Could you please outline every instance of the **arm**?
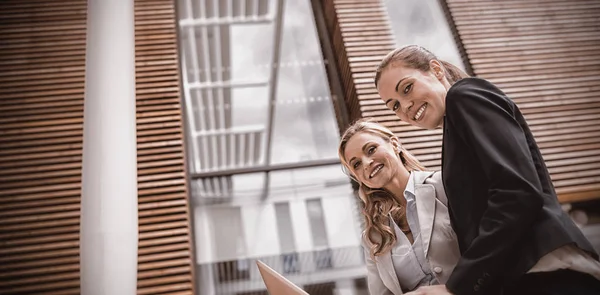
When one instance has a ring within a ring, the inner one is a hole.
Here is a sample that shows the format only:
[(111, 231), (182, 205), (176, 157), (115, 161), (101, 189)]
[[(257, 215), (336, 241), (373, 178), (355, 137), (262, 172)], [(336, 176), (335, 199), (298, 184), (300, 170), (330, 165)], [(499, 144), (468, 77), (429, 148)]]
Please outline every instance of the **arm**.
[(456, 128), (452, 131), (457, 133), (472, 149), (490, 183), (487, 195), (482, 197), (487, 198), (488, 207), (481, 220), (478, 231), (478, 235), (464, 252), (446, 285), (451, 292), (458, 295), (485, 293), (485, 288), (498, 282), (502, 276), (514, 263), (511, 254), (518, 250), (518, 241), (528, 232), (543, 206), (542, 186), (539, 180), (524, 132), (514, 116), (514, 106), (498, 88), (484, 80), (470, 79), (453, 87), (448, 93), (446, 100), (446, 117)]

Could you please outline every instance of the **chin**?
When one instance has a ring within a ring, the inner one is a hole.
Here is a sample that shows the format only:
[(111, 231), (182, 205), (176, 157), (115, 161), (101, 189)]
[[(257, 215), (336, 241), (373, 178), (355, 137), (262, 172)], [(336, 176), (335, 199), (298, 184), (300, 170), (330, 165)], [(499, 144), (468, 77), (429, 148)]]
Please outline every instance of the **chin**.
[(435, 129), (435, 127), (431, 125), (433, 125), (434, 124), (430, 124), (429, 122), (424, 122), (420, 124), (418, 124), (418, 127), (425, 129), (431, 130), (429, 129)]
[[(441, 124), (443, 121), (440, 117), (439, 121), (437, 118), (434, 120), (429, 120), (423, 123), (420, 127), (431, 130), (435, 129), (441, 126)], [(431, 119), (430, 117), (429, 119)]]
[(389, 184), (389, 180), (385, 181), (383, 179), (381, 180), (370, 183), (372, 184), (368, 187), (370, 187), (374, 189), (382, 189), (388, 182)]

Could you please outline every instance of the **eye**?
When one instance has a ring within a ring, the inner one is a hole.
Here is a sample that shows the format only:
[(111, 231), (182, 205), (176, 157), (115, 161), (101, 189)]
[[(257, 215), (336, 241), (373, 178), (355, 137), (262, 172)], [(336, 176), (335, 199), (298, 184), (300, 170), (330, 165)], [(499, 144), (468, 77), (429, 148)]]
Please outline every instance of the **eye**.
[(403, 91), (404, 94), (407, 94), (412, 88), (413, 84), (412, 83), (408, 83), (410, 84), (407, 84)]
[(400, 107), (400, 103), (397, 101), (393, 104), (392, 109), (394, 112)]
[(353, 166), (353, 169), (357, 169), (360, 164), (360, 161), (356, 161), (352, 166)]
[(371, 147), (367, 150), (367, 154), (370, 155), (371, 155), (375, 152), (376, 148), (376, 147), (373, 146)]

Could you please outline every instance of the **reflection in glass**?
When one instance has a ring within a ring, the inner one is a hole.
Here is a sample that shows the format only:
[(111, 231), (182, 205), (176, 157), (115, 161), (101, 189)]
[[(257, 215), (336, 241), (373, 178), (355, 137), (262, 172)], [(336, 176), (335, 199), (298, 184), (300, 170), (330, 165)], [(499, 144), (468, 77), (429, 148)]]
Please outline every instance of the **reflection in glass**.
[[(335, 158), (335, 147), (338, 137), (331, 97), (320, 46), (309, 1), (284, 1), (281, 43), (275, 45), (276, 1), (222, 1), (219, 5), (217, 0), (179, 0), (180, 12), (180, 30), (184, 92), (190, 147), (189, 159), (192, 172), (220, 171), (244, 167), (258, 167), (267, 163), (266, 149), (269, 117), (269, 104), (274, 104), (274, 122), (269, 159), (272, 164), (303, 162), (307, 160), (328, 159)], [(232, 18), (227, 15), (245, 2), (250, 5), (260, 5), (252, 9), (259, 11), (265, 8), (265, 13), (239, 18)], [(275, 78), (277, 83), (272, 98), (269, 92)], [(274, 52), (279, 52), (279, 62), (272, 64)], [(220, 16), (211, 19), (207, 15)]]
[(384, 0), (385, 4), (396, 43), (398, 47), (412, 44), (416, 44), (424, 47), (431, 51), (441, 59), (456, 65), (464, 70), (465, 68), (449, 26), (439, 1), (388, 0)]
[(311, 199), (306, 201), (307, 211), (310, 223), (311, 231), (313, 242), (314, 248), (324, 248), (328, 246), (328, 242), (327, 235), (325, 227), (324, 215), (322, 205), (320, 199)]
[(283, 274), (291, 274), (300, 272), (300, 268), (299, 259), (298, 253), (291, 253), (289, 254), (282, 254), (283, 264)]
[[(310, 0), (178, 0), (180, 51), (183, 91), (185, 105), (187, 157), (191, 174), (189, 178), (194, 230), (197, 288), (197, 294), (264, 294), (265, 288), (254, 262), (257, 258), (304, 287), (323, 295), (333, 291), (338, 280), (363, 277), (364, 269), (360, 244), (360, 230), (354, 195), (347, 176), (335, 165), (268, 171), (276, 165), (335, 159), (339, 136), (325, 66)], [(270, 129), (268, 124), (271, 114), (273, 119), (270, 154), (266, 154)], [(275, 32), (279, 25), (282, 29), (281, 42), (276, 42)], [(279, 4), (285, 5), (280, 18), (277, 14)], [(274, 105), (274, 115), (268, 111)]]

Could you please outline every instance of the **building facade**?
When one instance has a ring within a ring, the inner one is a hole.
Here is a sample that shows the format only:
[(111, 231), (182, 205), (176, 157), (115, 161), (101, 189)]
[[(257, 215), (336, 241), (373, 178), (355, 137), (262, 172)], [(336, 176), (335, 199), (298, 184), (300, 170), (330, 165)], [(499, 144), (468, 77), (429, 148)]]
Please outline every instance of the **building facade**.
[[(440, 168), (441, 132), (420, 130), (399, 122), (381, 103), (373, 87), (373, 71), (383, 55), (398, 46), (417, 43), (473, 74), (498, 84), (522, 109), (540, 146), (562, 202), (595, 245), (600, 245), (597, 201), (600, 197), (600, 114), (599, 83), (600, 31), (596, 20), (600, 15), (600, 5), (592, 0), (563, 1), (543, 0), (528, 1), (448, 0), (443, 1), (343, 0), (186, 0), (168, 1), (134, 0), (134, 19), (138, 229), (137, 286), (138, 294), (267, 294), (253, 260), (262, 260), (312, 294), (366, 294), (365, 269), (360, 241), (361, 225), (360, 206), (349, 178), (341, 172), (336, 152), (338, 137), (348, 123), (363, 117), (373, 117), (396, 132), (406, 147), (431, 169)], [(90, 21), (89, 1), (7, 0), (0, 2), (0, 248), (0, 294), (81, 294), (81, 228), (83, 163), (86, 50)]]

